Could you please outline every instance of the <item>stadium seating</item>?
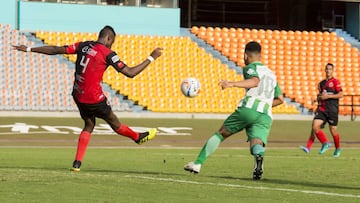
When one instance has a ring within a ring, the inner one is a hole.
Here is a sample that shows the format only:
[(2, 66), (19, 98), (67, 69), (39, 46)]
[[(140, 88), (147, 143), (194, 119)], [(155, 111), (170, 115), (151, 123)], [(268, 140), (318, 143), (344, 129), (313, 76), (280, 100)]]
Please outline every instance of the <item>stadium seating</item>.
[[(136, 35), (122, 35), (118, 34), (112, 49), (116, 51), (129, 66), (136, 65), (147, 57), (155, 47), (160, 47), (164, 48), (164, 54), (146, 70), (134, 78), (130, 79), (117, 72), (112, 68), (107, 69), (103, 77), (103, 81), (125, 96), (152, 111), (157, 112), (193, 112), (216, 113), (228, 113), (233, 111), (240, 99), (244, 94), (244, 90), (240, 89), (229, 89), (222, 92), (217, 83), (221, 79), (234, 80), (243, 78), (234, 71), (230, 69), (203, 49), (198, 47), (196, 43), (192, 42), (189, 37), (152, 36)], [(40, 31), (35, 34), (49, 44), (60, 45), (70, 44), (84, 40), (96, 40), (97, 36), (96, 33), (47, 32)], [(188, 77), (195, 77), (200, 80), (202, 86), (200, 96), (193, 98), (187, 98), (181, 95), (180, 86), (181, 81)], [(285, 105), (276, 109), (276, 113), (300, 113), (293, 105)], [(75, 62), (75, 55), (68, 56), (71, 61)]]
[[(316, 107), (313, 101), (318, 93), (317, 84), (325, 77), (324, 68), (328, 62), (335, 64), (335, 77), (339, 79), (342, 85), (344, 94), (349, 95), (360, 95), (360, 84), (359, 69), (360, 57), (359, 50), (353, 47), (342, 38), (333, 33), (325, 32), (319, 32), (272, 30), (210, 27), (197, 27), (195, 26), (191, 28), (191, 32), (211, 45), (240, 66), (244, 65), (242, 59), (244, 46), (248, 42), (254, 40), (262, 44), (263, 50), (262, 61), (275, 71), (281, 86), (286, 96), (303, 105), (305, 108), (312, 109)], [(341, 114), (349, 114), (352, 108), (343, 106), (340, 109)], [(347, 98), (340, 99), (340, 104), (351, 104)], [(354, 104), (360, 104), (359, 102)], [(358, 107), (355, 107), (357, 111)]]
[[(29, 46), (35, 46), (34, 42), (28, 40), (25, 35), (13, 29), (8, 25), (0, 25), (0, 73), (0, 84), (2, 84), (0, 88), (0, 110), (21, 110), (44, 111), (78, 111), (74, 103), (71, 96), (73, 77), (73, 64), (70, 68), (64, 61), (60, 61), (58, 56), (52, 56), (30, 53), (19, 52), (12, 49), (11, 45), (22, 44)], [(127, 104), (113, 106), (115, 110), (123, 111), (127, 111), (131, 110)], [(110, 102), (117, 104), (119, 103), (119, 98), (107, 92)]]

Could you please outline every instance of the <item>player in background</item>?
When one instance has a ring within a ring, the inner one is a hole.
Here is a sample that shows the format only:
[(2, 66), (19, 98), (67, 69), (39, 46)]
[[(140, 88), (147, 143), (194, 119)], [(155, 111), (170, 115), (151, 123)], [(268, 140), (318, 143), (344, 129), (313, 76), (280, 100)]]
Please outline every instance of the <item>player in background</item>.
[(313, 121), (312, 126), (312, 130), (310, 135), (308, 139), (307, 146), (299, 146), (304, 152), (309, 153), (311, 148), (316, 136), (322, 144), (319, 154), (323, 154), (331, 145), (327, 138), (325, 134), (321, 129), (325, 126), (326, 123), (329, 123), (329, 129), (334, 141), (335, 145), (335, 150), (333, 154), (334, 157), (339, 157), (341, 152), (340, 143), (340, 139), (339, 134), (337, 129), (339, 108), (339, 99), (343, 97), (342, 89), (339, 80), (333, 77), (334, 69), (334, 64), (328, 63), (325, 67), (326, 78), (319, 83), (318, 87), (319, 93), (317, 98), (318, 104)]
[(146, 132), (140, 133), (135, 132), (123, 123), (121, 123), (113, 111), (106, 97), (103, 92), (101, 85), (102, 78), (105, 71), (109, 65), (113, 66), (117, 71), (130, 78), (134, 77), (140, 73), (153, 61), (161, 55), (162, 49), (158, 48), (154, 49), (148, 58), (136, 66), (130, 67), (125, 64), (115, 52), (110, 49), (114, 42), (116, 34), (114, 30), (111, 26), (105, 26), (99, 33), (97, 41), (88, 41), (80, 42), (67, 46), (56, 46), (28, 47), (24, 45), (12, 46), (17, 50), (27, 52), (33, 52), (50, 55), (61, 54), (77, 54), (77, 57), (74, 76), (75, 77), (72, 94), (74, 100), (79, 110), (81, 117), (84, 121), (84, 127), (79, 137), (76, 155), (73, 164), (72, 171), (76, 172), (80, 171), (80, 167), (92, 133), (96, 122), (96, 118), (100, 118), (106, 121), (117, 134), (128, 137), (138, 144), (141, 144), (154, 138), (156, 134), (156, 129), (154, 128)]
[(244, 81), (231, 81), (221, 80), (219, 84), (223, 90), (227, 88), (245, 88), (246, 92), (245, 96), (240, 102), (237, 108), (232, 114), (228, 116), (219, 130), (212, 135), (204, 145), (195, 161), (189, 163), (184, 166), (184, 170), (195, 173), (199, 173), (202, 165), (209, 156), (218, 148), (219, 144), (232, 135), (245, 129), (247, 136), (247, 141), (250, 142), (250, 153), (254, 156), (255, 164), (253, 174), (253, 179), (257, 180), (261, 179), (263, 172), (263, 160), (265, 152), (265, 147), (272, 123), (272, 107), (282, 104), (284, 99), (280, 88), (276, 80), (275, 74), (267, 67), (260, 62), (261, 56), (261, 47), (259, 43), (253, 41), (246, 44), (244, 55), (244, 61), (246, 65), (243, 70)]

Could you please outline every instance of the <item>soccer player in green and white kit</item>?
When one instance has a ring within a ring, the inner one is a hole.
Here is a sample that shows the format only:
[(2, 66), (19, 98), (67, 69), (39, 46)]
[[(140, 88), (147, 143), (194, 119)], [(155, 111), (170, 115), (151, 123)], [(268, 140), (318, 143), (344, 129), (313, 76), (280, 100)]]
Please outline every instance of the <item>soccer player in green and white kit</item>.
[(272, 107), (282, 104), (284, 99), (283, 98), (281, 90), (277, 83), (275, 74), (267, 67), (260, 62), (261, 56), (261, 47), (259, 43), (253, 41), (246, 44), (244, 55), (244, 61), (246, 65), (243, 70), (244, 80), (231, 82), (222, 79), (219, 83), (222, 89), (233, 87), (242, 88), (246, 88), (246, 95), (240, 102), (237, 108), (224, 122), (220, 129), (211, 136), (201, 150), (196, 160), (185, 165), (184, 170), (195, 173), (199, 173), (202, 165), (209, 156), (218, 148), (219, 144), (232, 135), (245, 129), (248, 138), (247, 141), (250, 142), (250, 152), (254, 157), (255, 161), (255, 165), (253, 173), (253, 180), (257, 180), (261, 179), (263, 171), (263, 162), (265, 150), (265, 145), (267, 144), (267, 140), (272, 123)]

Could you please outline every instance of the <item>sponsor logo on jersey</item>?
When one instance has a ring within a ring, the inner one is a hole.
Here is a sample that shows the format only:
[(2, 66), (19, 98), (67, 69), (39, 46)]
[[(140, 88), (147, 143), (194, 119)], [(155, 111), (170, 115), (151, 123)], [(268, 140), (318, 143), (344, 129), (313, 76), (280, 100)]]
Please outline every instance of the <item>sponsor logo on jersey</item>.
[(115, 63), (119, 61), (120, 61), (120, 59), (118, 55), (113, 55), (115, 56), (111, 57), (112, 62)]
[(256, 72), (252, 69), (248, 69), (247, 72), (248, 75), (254, 75), (255, 73)]

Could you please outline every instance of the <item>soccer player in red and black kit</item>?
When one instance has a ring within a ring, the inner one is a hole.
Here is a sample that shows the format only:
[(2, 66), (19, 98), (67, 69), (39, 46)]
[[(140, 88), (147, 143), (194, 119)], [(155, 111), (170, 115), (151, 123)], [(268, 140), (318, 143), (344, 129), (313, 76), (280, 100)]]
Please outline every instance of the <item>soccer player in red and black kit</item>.
[(79, 42), (69, 46), (44, 46), (31, 48), (24, 45), (16, 46), (12, 46), (17, 50), (27, 52), (33, 52), (50, 55), (61, 54), (77, 54), (75, 77), (72, 95), (75, 102), (80, 112), (81, 117), (84, 121), (84, 127), (79, 137), (77, 151), (73, 164), (72, 171), (79, 172), (83, 158), (93, 130), (95, 126), (96, 117), (103, 119), (107, 122), (116, 133), (128, 137), (133, 140), (139, 145), (154, 138), (156, 134), (156, 128), (151, 129), (147, 132), (139, 133), (133, 131), (126, 125), (120, 122), (112, 110), (102, 89), (101, 82), (104, 72), (110, 64), (118, 71), (128, 77), (133, 78), (141, 72), (153, 61), (161, 55), (162, 49), (158, 48), (154, 49), (148, 58), (141, 63), (133, 67), (130, 67), (120, 60), (119, 56), (110, 48), (114, 42), (116, 34), (114, 30), (111, 26), (105, 26), (99, 33), (97, 41), (89, 41)]
[(312, 125), (312, 129), (311, 134), (308, 140), (307, 146), (301, 146), (300, 148), (307, 153), (309, 153), (316, 136), (322, 144), (319, 154), (323, 154), (332, 145), (328, 141), (325, 133), (320, 129), (324, 127), (325, 123), (329, 123), (329, 129), (333, 137), (334, 142), (335, 146), (335, 150), (333, 154), (334, 157), (339, 157), (341, 152), (340, 145), (340, 139), (339, 134), (337, 130), (339, 106), (339, 99), (343, 97), (342, 89), (339, 80), (333, 77), (334, 65), (329, 62), (325, 67), (326, 79), (322, 80), (319, 84), (318, 88), (319, 90), (319, 94), (317, 99), (318, 103), (318, 107), (317, 107)]

